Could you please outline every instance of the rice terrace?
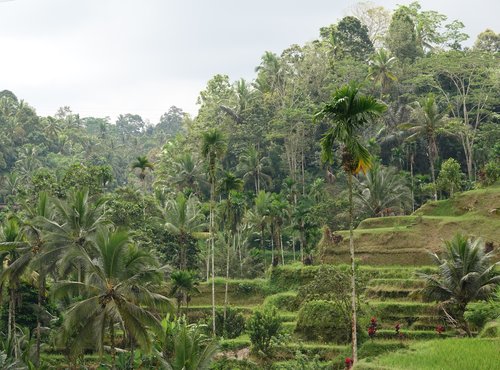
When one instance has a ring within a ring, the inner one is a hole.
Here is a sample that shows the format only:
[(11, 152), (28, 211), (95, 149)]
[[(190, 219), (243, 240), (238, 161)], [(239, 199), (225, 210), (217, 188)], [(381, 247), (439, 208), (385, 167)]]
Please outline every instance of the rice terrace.
[(145, 369), (184, 370), (420, 370), (500, 370), (500, 34), (497, 29), (500, 6), (495, 0), (456, 3), (445, 0), (395, 1), (250, 1), (10, 0), (0, 2), (0, 40), (3, 56), (0, 60), (0, 360), (0, 369), (116, 370)]

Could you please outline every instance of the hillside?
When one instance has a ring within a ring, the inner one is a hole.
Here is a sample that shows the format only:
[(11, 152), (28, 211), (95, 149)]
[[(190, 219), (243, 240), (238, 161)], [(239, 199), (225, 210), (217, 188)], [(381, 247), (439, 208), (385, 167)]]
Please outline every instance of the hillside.
[[(493, 187), (465, 192), (458, 194), (452, 199), (428, 202), (410, 216), (399, 216), (379, 218), (372, 218), (362, 221), (354, 233), (357, 255), (363, 263), (372, 264), (424, 265), (430, 263), (429, 250), (438, 251), (444, 240), (450, 239), (456, 232), (482, 238), (488, 243), (493, 243), (493, 247), (498, 250), (500, 243), (500, 186)], [(330, 232), (325, 232), (319, 246), (319, 254), (322, 261), (328, 263), (340, 263), (347, 262), (349, 258), (348, 241), (348, 231), (340, 231), (336, 233), (342, 236), (342, 240), (336, 243)]]

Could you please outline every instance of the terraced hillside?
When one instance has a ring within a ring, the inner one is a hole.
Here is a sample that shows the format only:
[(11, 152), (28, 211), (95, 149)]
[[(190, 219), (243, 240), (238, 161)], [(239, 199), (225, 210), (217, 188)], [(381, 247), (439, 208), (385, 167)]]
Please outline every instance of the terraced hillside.
[[(426, 265), (431, 263), (428, 250), (438, 251), (444, 240), (450, 239), (454, 234), (459, 233), (483, 238), (484, 242), (489, 242), (497, 250), (496, 255), (499, 259), (500, 239), (500, 186), (465, 192), (458, 194), (452, 199), (427, 203), (410, 216), (398, 216), (379, 218), (372, 218), (362, 221), (354, 233), (357, 255), (363, 264), (380, 265)], [(342, 236), (342, 241), (337, 241), (330, 232), (325, 232), (319, 246), (320, 259), (326, 263), (344, 263), (349, 261), (348, 240), (348, 231), (340, 231), (336, 233)]]
[[(367, 341), (365, 345), (365, 350), (361, 349), (360, 356), (370, 356), (373, 351), (366, 348), (376, 346), (378, 351), (383, 351), (404, 348), (415, 341), (431, 339), (454, 334), (450, 329), (440, 335), (435, 330), (436, 326), (444, 323), (435, 304), (422, 302), (417, 292), (424, 284), (416, 273), (433, 271), (431, 267), (383, 266), (360, 266), (359, 271), (360, 279), (366, 282), (363, 292), (362, 306), (366, 322), (372, 316), (377, 318), (379, 326), (375, 341)], [(244, 316), (249, 317), (253, 311), (267, 305), (276, 307), (283, 322), (283, 329), (292, 338), (284, 342), (278, 351), (278, 359), (286, 362), (293, 358), (298, 349), (309, 356), (317, 355), (322, 363), (342, 363), (349, 351), (348, 346), (321, 340), (308, 340), (296, 330), (298, 314), (303, 302), (298, 299), (298, 289), (313, 279), (321, 266), (304, 266), (297, 264), (273, 268), (268, 275), (268, 279), (252, 280), (229, 280), (229, 302), (232, 308), (240, 310)], [(211, 312), (211, 284), (203, 283), (200, 287), (201, 294), (193, 296), (189, 309), (189, 315), (192, 320), (209, 319)], [(248, 335), (244, 334), (237, 338), (222, 341), (222, 348), (225, 354), (231, 357), (249, 347), (250, 343)], [(218, 307), (223, 307), (225, 280), (219, 278), (216, 282), (216, 303)], [(396, 335), (395, 326), (400, 323), (400, 336)], [(335, 268), (348, 270), (348, 266), (338, 264)]]

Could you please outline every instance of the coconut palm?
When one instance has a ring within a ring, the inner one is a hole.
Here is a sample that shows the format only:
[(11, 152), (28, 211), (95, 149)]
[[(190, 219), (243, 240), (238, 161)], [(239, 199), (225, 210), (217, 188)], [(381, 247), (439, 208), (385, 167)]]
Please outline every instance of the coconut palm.
[(101, 228), (95, 237), (95, 247), (92, 255), (84, 249), (72, 249), (69, 254), (89, 271), (84, 282), (67, 280), (57, 282), (52, 286), (51, 293), (55, 299), (76, 295), (80, 295), (82, 299), (71, 305), (64, 316), (61, 338), (72, 356), (79, 354), (86, 348), (94, 348), (103, 353), (105, 340), (108, 333), (113, 369), (115, 365), (116, 345), (116, 326), (120, 327), (127, 335), (130, 342), (134, 341), (146, 352), (151, 351), (153, 339), (150, 330), (160, 335), (162, 331), (160, 322), (152, 311), (172, 310), (172, 304), (168, 299), (156, 292), (163, 279), (163, 274), (156, 261), (150, 254), (129, 243), (129, 237), (125, 231), (107, 231)]
[(22, 256), (23, 252), (28, 246), (25, 241), (23, 231), (19, 225), (18, 219), (13, 218), (6, 220), (0, 229), (0, 248), (2, 256), (2, 266), (7, 266), (0, 275), (0, 295), (4, 284), (8, 284), (9, 307), (8, 308), (8, 331), (7, 338), (13, 345), (15, 350), (14, 355), (15, 359), (18, 359), (15, 331), (16, 329), (16, 302), (17, 290), (22, 273), (24, 269), (15, 268), (19, 263), (18, 259)]
[(202, 168), (198, 160), (190, 153), (184, 153), (177, 158), (173, 163), (174, 170), (170, 178), (171, 183), (175, 185), (179, 190), (190, 189), (196, 192), (198, 192), (201, 185), (206, 183), (203, 178)]
[(196, 232), (202, 231), (205, 227), (205, 218), (201, 212), (201, 205), (198, 199), (193, 195), (186, 197), (183, 193), (179, 193), (175, 199), (168, 201), (163, 212), (166, 221), (165, 226), (168, 231), (177, 237), (177, 241), (179, 245), (179, 268), (183, 270), (187, 268), (188, 262), (187, 254), (189, 245)]
[(500, 284), (500, 274), (497, 268), (500, 262), (493, 263), (493, 252), (485, 253), (485, 245), (481, 239), (470, 239), (458, 233), (452, 240), (446, 241), (442, 255), (432, 254), (439, 271), (435, 274), (420, 274), (426, 281), (426, 285), (422, 291), (425, 298), (429, 300), (443, 302), (443, 310), (447, 305), (452, 307), (452, 315), (470, 336), (470, 331), (463, 315), (469, 302), (480, 299), (487, 299)]
[(261, 249), (264, 254), (265, 252), (265, 236), (266, 230), (269, 224), (270, 218), (271, 198), (271, 194), (267, 192), (261, 190), (257, 195), (254, 200), (254, 205), (253, 209), (247, 212), (247, 216), (248, 222), (259, 230), (260, 236), (259, 240)]
[(153, 163), (149, 161), (147, 157), (145, 156), (138, 156), (135, 161), (131, 164), (132, 169), (138, 169), (140, 170), (139, 177), (143, 183), (144, 188), (145, 186), (146, 170), (148, 169), (153, 172), (154, 167)]
[(198, 282), (195, 272), (184, 270), (179, 270), (172, 272), (171, 277), (172, 286), (170, 294), (176, 297), (178, 304), (178, 313), (182, 304), (185, 304), (186, 308), (186, 316), (189, 310), (189, 304), (191, 297), (192, 293), (200, 293), (199, 289), (197, 288)]
[(202, 157), (206, 160), (208, 167), (209, 182), (211, 186), (210, 191), (210, 217), (209, 228), (211, 248), (211, 253), (212, 257), (211, 261), (212, 267), (212, 318), (213, 334), (215, 335), (216, 331), (215, 324), (215, 264), (215, 253), (214, 214), (216, 177), (217, 161), (223, 157), (227, 148), (226, 138), (220, 130), (216, 129), (212, 129), (203, 133), (201, 151)]
[(224, 324), (225, 326), (228, 300), (228, 290), (230, 262), (231, 243), (235, 251), (237, 230), (240, 220), (241, 222), (241, 215), (240, 208), (233, 206), (238, 206), (238, 203), (233, 204), (233, 194), (243, 190), (244, 183), (241, 179), (236, 177), (231, 171), (225, 171), (219, 183), (219, 191), (227, 196), (226, 200), (222, 205), (222, 220), (223, 232), (229, 237), (225, 240), (226, 248), (226, 277), (224, 303)]
[(50, 269), (56, 265), (60, 266), (60, 270), (63, 274), (71, 272), (75, 267), (78, 275), (78, 281), (83, 281), (83, 269), (77, 262), (72, 259), (69, 253), (74, 249), (87, 251), (88, 253), (92, 253), (94, 237), (100, 227), (108, 225), (104, 212), (105, 198), (90, 199), (88, 189), (74, 191), (68, 195), (67, 199), (56, 199), (53, 201), (54, 205), (54, 219), (45, 217), (41, 217), (39, 222), (45, 233), (45, 247), (38, 256), (39, 263)]
[(427, 154), (429, 161), (434, 194), (434, 200), (437, 200), (437, 192), (435, 172), (435, 164), (439, 154), (438, 152), (437, 137), (440, 131), (444, 126), (446, 122), (446, 111), (440, 111), (433, 94), (429, 94), (422, 102), (415, 102), (411, 107), (412, 109), (410, 123), (402, 125), (400, 126), (405, 129), (407, 134), (406, 141), (412, 141), (420, 138), (425, 140), (427, 148)]
[(334, 142), (339, 141), (342, 145), (342, 166), (347, 176), (348, 184), (350, 209), (349, 216), (351, 268), (352, 280), (352, 353), (353, 360), (357, 362), (356, 309), (355, 270), (353, 231), (353, 176), (362, 171), (368, 169), (371, 163), (371, 158), (370, 154), (357, 137), (357, 131), (373, 119), (381, 115), (386, 110), (386, 106), (371, 96), (362, 95), (359, 91), (359, 86), (354, 83), (338, 88), (333, 95), (331, 102), (325, 105), (315, 116), (316, 118), (329, 117), (335, 124), (327, 129), (321, 140), (322, 160), (326, 162), (332, 162), (334, 155)]
[(389, 213), (396, 212), (400, 213), (410, 206), (412, 201), (410, 188), (408, 187), (404, 178), (398, 174), (396, 168), (383, 166), (376, 161), (367, 172), (357, 182), (356, 186), (358, 191), (355, 195), (356, 201), (362, 210), (366, 213), (368, 217), (378, 217), (386, 215)]
[[(277, 250), (281, 252), (281, 262), (284, 266), (284, 250), (283, 245), (282, 234), (283, 226), (288, 214), (288, 210), (290, 205), (282, 194), (273, 194), (271, 202), (270, 211), (270, 224), (272, 229), (271, 236), (274, 240), (273, 244), (275, 245)], [(273, 259), (274, 261), (274, 254)]]
[(250, 147), (247, 151), (240, 156), (238, 167), (238, 171), (242, 174), (243, 180), (247, 181), (251, 180), (253, 182), (255, 194), (257, 194), (261, 189), (261, 185), (264, 180), (268, 184), (271, 180), (271, 176), (267, 173), (268, 169), (268, 161), (269, 161), (267, 157), (261, 157), (259, 151), (254, 147)]
[(207, 337), (204, 333), (204, 329), (202, 325), (194, 324), (189, 325), (184, 318), (179, 318), (174, 321), (170, 321), (169, 316), (162, 321), (163, 332), (162, 339), (157, 345), (156, 357), (159, 362), (160, 368), (164, 370), (209, 370), (218, 348), (217, 344), (214, 340)]
[(41, 325), (42, 305), (45, 296), (46, 274), (48, 273), (47, 266), (37, 263), (37, 258), (44, 249), (45, 242), (45, 238), (41, 220), (46, 219), (51, 219), (53, 209), (48, 197), (47, 193), (40, 192), (35, 208), (25, 203), (23, 207), (27, 217), (25, 218), (23, 228), (24, 238), (22, 242), (17, 242), (15, 246), (18, 253), (18, 258), (9, 265), (5, 272), (11, 277), (20, 277), (29, 269), (33, 269), (34, 276), (36, 276), (36, 281), (38, 290), (37, 309), (36, 344), (35, 365), (39, 365), (40, 358), (41, 336)]
[(396, 57), (391, 57), (389, 53), (385, 49), (380, 49), (375, 53), (370, 61), (370, 68), (368, 77), (372, 79), (375, 83), (379, 83), (381, 87), (380, 98), (382, 98), (383, 94), (387, 92), (389, 87), (392, 82), (397, 81), (397, 78), (393, 71), (396, 61)]

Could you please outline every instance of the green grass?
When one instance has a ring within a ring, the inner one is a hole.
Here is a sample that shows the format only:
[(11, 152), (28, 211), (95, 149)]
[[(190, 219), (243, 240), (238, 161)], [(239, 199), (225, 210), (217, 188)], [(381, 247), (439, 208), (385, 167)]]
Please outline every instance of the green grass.
[(492, 370), (497, 369), (500, 362), (500, 340), (470, 339), (461, 338), (463, 339), (441, 339), (416, 343), (412, 343), (408, 349), (387, 353), (374, 358), (369, 358), (362, 360), (357, 364), (356, 369), (360, 370), (367, 369), (375, 369), (436, 370), (455, 370), (459, 369), (476, 370)]

